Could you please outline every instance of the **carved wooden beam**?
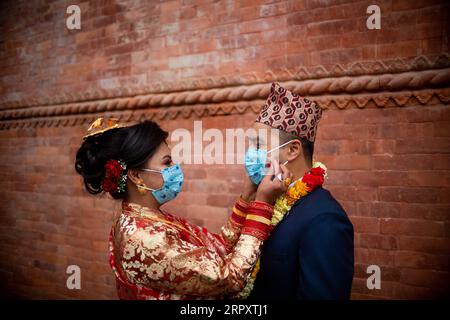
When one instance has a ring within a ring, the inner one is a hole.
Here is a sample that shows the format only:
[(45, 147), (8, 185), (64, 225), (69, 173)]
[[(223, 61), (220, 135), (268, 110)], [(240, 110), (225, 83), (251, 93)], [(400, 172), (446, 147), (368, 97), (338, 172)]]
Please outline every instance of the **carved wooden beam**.
[[(150, 83), (144, 87), (122, 87), (109, 90), (89, 90), (85, 92), (64, 92), (56, 91), (47, 95), (19, 101), (0, 101), (0, 110), (34, 106), (58, 105), (77, 102), (100, 100), (107, 100), (121, 97), (126, 98), (161, 93), (176, 95), (179, 92), (204, 91), (241, 86), (250, 87), (254, 85), (270, 83), (275, 81), (279, 82), (294, 81), (300, 82), (308, 80), (329, 79), (317, 86), (324, 86), (331, 81), (330, 78), (363, 77), (368, 75), (370, 79), (375, 75), (393, 75), (397, 73), (406, 73), (418, 71), (450, 68), (450, 55), (446, 53), (438, 56), (433, 59), (426, 56), (419, 56), (412, 59), (397, 59), (381, 61), (359, 61), (346, 65), (339, 64), (331, 66), (300, 67), (291, 69), (283, 68), (275, 70), (256, 72), (240, 75), (220, 76), (185, 80)], [(338, 83), (333, 82), (333, 86), (329, 90), (342, 86), (351, 91), (352, 87), (347, 87), (345, 80)], [(303, 90), (302, 94), (311, 94)], [(394, 81), (391, 85), (396, 85)], [(352, 84), (359, 81), (355, 80)]]
[[(93, 108), (91, 112), (77, 113), (77, 107), (65, 108), (66, 113), (45, 115), (44, 111), (42, 116), (37, 112), (28, 118), (4, 120), (0, 120), (0, 130), (26, 128), (66, 126), (87, 125), (101, 115), (107, 114), (116, 117), (122, 122), (141, 121), (145, 119), (153, 119), (158, 121), (173, 120), (178, 118), (193, 119), (214, 116), (246, 113), (251, 112), (257, 114), (265, 100), (258, 99), (250, 101), (231, 101), (207, 104), (196, 104), (176, 106), (169, 106), (162, 108), (136, 108), (136, 101), (125, 105), (133, 108), (110, 109), (104, 108), (99, 109)], [(313, 99), (324, 109), (373, 108), (402, 107), (412, 105), (450, 104), (450, 87), (441, 89), (428, 89), (412, 91), (370, 93), (330, 95), (317, 96)]]

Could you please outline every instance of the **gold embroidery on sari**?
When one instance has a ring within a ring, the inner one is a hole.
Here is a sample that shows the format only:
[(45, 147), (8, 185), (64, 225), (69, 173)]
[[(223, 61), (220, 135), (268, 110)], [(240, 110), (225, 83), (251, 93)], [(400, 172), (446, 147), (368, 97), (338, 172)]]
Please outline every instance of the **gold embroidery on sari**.
[[(129, 283), (149, 288), (161, 293), (157, 298), (180, 299), (187, 297), (198, 297), (202, 299), (232, 296), (243, 288), (251, 271), (259, 256), (262, 241), (250, 235), (241, 235), (240, 228), (234, 225), (229, 220), (222, 230), (222, 235), (212, 234), (205, 229), (188, 223), (182, 219), (173, 216), (149, 212), (137, 205), (127, 206), (117, 221), (114, 236), (114, 246), (116, 263), (119, 273), (124, 275)], [(181, 233), (186, 233), (190, 237), (183, 237)]]

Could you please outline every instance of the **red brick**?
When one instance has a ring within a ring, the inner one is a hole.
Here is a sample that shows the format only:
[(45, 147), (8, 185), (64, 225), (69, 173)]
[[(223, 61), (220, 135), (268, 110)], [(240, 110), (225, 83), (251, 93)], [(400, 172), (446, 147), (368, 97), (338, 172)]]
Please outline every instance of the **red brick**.
[(445, 225), (441, 222), (427, 221), (404, 219), (395, 219), (385, 218), (380, 220), (380, 229), (382, 234), (397, 234), (408, 235), (440, 237), (444, 236), (445, 232)]
[(361, 60), (362, 54), (362, 50), (359, 48), (345, 48), (347, 49), (335, 50), (337, 49), (331, 50), (327, 50), (315, 52), (311, 53), (311, 63), (314, 65), (322, 65), (331, 66), (335, 65), (337, 61), (343, 64), (347, 64), (351, 63), (355, 61)]
[(281, 17), (270, 17), (262, 19), (247, 21), (239, 24), (238, 29), (239, 27), (239, 32), (242, 34), (253, 32), (259, 32), (267, 30), (276, 29), (277, 29), (285, 25), (285, 19), (282, 15)]
[[(338, 157), (333, 157), (324, 155), (320, 157), (321, 161), (327, 163), (330, 169), (336, 169), (345, 170), (345, 169), (362, 170), (369, 169), (371, 161), (370, 157), (365, 155), (345, 155)], [(316, 158), (319, 159), (319, 157)]]
[(418, 237), (410, 236), (403, 236), (399, 238), (399, 249), (404, 250), (423, 252), (425, 253), (444, 254), (448, 253), (448, 249), (450, 244), (450, 240), (447, 238)]
[(207, 197), (207, 205), (218, 207), (230, 208), (230, 212), (231, 214), (231, 209), (234, 204), (236, 200), (236, 197), (232, 195), (216, 194), (209, 194)]
[[(360, 234), (359, 241), (359, 246), (363, 248), (374, 249), (379, 249), (392, 250), (397, 249), (397, 238), (394, 236), (383, 236), (376, 234)], [(356, 219), (352, 218), (352, 222), (356, 221), (354, 220)], [(360, 231), (355, 229), (356, 232), (362, 232)], [(379, 225), (378, 228), (379, 230)]]
[(377, 193), (376, 188), (366, 187), (355, 187), (330, 185), (329, 188), (337, 198), (344, 200), (353, 201), (358, 201), (371, 202), (377, 200)]
[(351, 218), (352, 224), (353, 222), (355, 232), (360, 233), (375, 233), (375, 234), (380, 232), (380, 223), (378, 218), (366, 217), (355, 217), (355, 216)]
[(401, 10), (416, 9), (425, 7), (425, 6), (430, 4), (430, 1), (423, 0), (413, 1), (413, 2), (406, 0), (397, 0), (399, 1), (395, 1), (392, 5), (392, 10), (395, 11)]
[(375, 202), (367, 203), (361, 202), (357, 204), (357, 215), (364, 215), (383, 218), (393, 218), (400, 217), (401, 215), (402, 204), (396, 203), (379, 202)]
[(413, 268), (418, 269), (431, 269), (444, 271), (448, 270), (449, 264), (448, 260), (448, 256), (444, 255), (436, 255), (421, 253), (406, 251), (398, 251), (395, 255), (395, 265), (399, 267)]
[(434, 138), (432, 139), (411, 139), (397, 140), (396, 147), (396, 153), (401, 154), (410, 153), (414, 154), (421, 153), (438, 153), (444, 150), (450, 150), (450, 138)]
[[(0, 45), (0, 105), (3, 110), (9, 102), (17, 101), (17, 107), (29, 100), (43, 109), (56, 97), (65, 96), (75, 102), (87, 98), (92, 105), (103, 98), (100, 94), (83, 97), (86, 92), (102, 92), (111, 97), (136, 88), (145, 93), (161, 89), (160, 81), (186, 85), (197, 79), (198, 87), (228, 88), (228, 77), (233, 81), (231, 86), (276, 81), (263, 75), (272, 71), (280, 76), (279, 81), (305, 80), (299, 92), (306, 95), (311, 81), (327, 83), (320, 78), (352, 77), (363, 73), (366, 77), (388, 73), (396, 76), (397, 69), (419, 71), (429, 66), (416, 58), (422, 55), (433, 64), (438, 56), (449, 51), (446, 35), (448, 5), (443, 1), (381, 0), (378, 4), (382, 13), (382, 30), (366, 30), (367, 3), (343, 0), (269, 1), (265, 0), (233, 1), (188, 0), (163, 2), (157, 5), (125, 1), (119, 6), (112, 2), (82, 3), (82, 31), (65, 31), (63, 20), (55, 21), (54, 10), (64, 12), (64, 3), (37, 4), (31, 12), (21, 4), (7, 6), (0, 14), (1, 28), (8, 36)], [(355, 227), (355, 276), (352, 297), (363, 299), (431, 299), (448, 297), (448, 252), (450, 235), (449, 140), (450, 112), (442, 90), (427, 101), (428, 90), (443, 89), (430, 85), (419, 85), (414, 93), (425, 99), (412, 98), (400, 109), (391, 98), (382, 108), (371, 99), (363, 108), (351, 102), (342, 110), (332, 101), (345, 92), (338, 90), (328, 97), (315, 146), (315, 158), (329, 166), (329, 176), (325, 185), (346, 210)], [(87, 125), (62, 124), (58, 126), (0, 130), (0, 241), (0, 276), (11, 297), (43, 299), (117, 299), (114, 277), (108, 265), (106, 247), (113, 214), (120, 210), (120, 201), (112, 201), (106, 197), (88, 195), (73, 168), (74, 156)], [(186, 165), (183, 192), (163, 209), (217, 233), (230, 214), (230, 207), (242, 190), (243, 166), (213, 165)], [(201, 117), (197, 115), (157, 120), (168, 131), (184, 127), (192, 131), (192, 121), (202, 119), (206, 128), (248, 127), (257, 115), (248, 109), (243, 113)], [(66, 264), (79, 264), (87, 285), (80, 292), (68, 291), (64, 285)], [(382, 267), (382, 291), (367, 290), (365, 270), (372, 263)], [(310, 97), (323, 99), (330, 89), (323, 87)], [(377, 98), (392, 91), (360, 92)], [(49, 26), (61, 27), (64, 32), (58, 35), (50, 32)], [(400, 90), (404, 89), (393, 85), (385, 90)], [(375, 68), (364, 69), (369, 60)], [(345, 97), (355, 98), (346, 88)], [(385, 64), (388, 71), (376, 67)], [(252, 103), (263, 105), (261, 99)], [(187, 106), (179, 105), (181, 112)], [(144, 109), (135, 115), (149, 111)]]
[(329, 35), (326, 33), (328, 35), (322, 36), (314, 37), (310, 37), (307, 43), (310, 51), (319, 51), (328, 49), (330, 46), (336, 48), (336, 47), (340, 47), (340, 43), (341, 39), (340, 38), (335, 36), (336, 35)]
[[(433, 156), (426, 154), (406, 154), (404, 155), (374, 155), (372, 158), (373, 168), (377, 170), (427, 170), (434, 167)], [(441, 163), (440, 161), (437, 163)]]
[(399, 217), (405, 218), (420, 219), (440, 221), (444, 221), (447, 219), (450, 206), (449, 204), (438, 204), (434, 203), (428, 204), (419, 203), (421, 204), (406, 203), (402, 203), (400, 207), (401, 207)]
[(407, 57), (413, 57), (418, 55), (420, 51), (420, 42), (416, 40), (409, 41), (402, 41), (397, 43), (391, 44), (379, 45), (376, 58), (381, 59), (387, 59), (398, 58), (398, 52), (402, 52), (403, 55)]
[(288, 16), (287, 23), (289, 25), (305, 25), (314, 22), (314, 16), (309, 13), (310, 12), (304, 11), (299, 11), (301, 12), (296, 12)]
[(384, 266), (394, 266), (394, 255), (392, 251), (386, 250), (375, 249), (355, 248), (355, 260), (362, 264)]
[(437, 202), (439, 201), (440, 197), (438, 190), (420, 188), (418, 187), (379, 187), (379, 197), (381, 201), (392, 202), (422, 203)]
[(429, 270), (411, 269), (402, 269), (401, 274), (401, 282), (408, 285), (413, 285), (429, 287), (439, 287), (443, 283), (448, 283), (450, 280), (449, 276), (447, 272)]
[(430, 288), (413, 285), (397, 284), (395, 292), (395, 296), (399, 299), (427, 299), (425, 300), (434, 299), (442, 299), (448, 297), (448, 292), (443, 288), (438, 287), (434, 287)]

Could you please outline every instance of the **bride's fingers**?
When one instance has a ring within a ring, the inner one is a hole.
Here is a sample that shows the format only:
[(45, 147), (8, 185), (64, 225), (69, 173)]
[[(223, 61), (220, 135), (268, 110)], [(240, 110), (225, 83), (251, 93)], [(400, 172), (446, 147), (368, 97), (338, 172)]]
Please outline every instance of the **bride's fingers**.
[(275, 167), (274, 165), (275, 172), (274, 174), (277, 179), (277, 180), (281, 181), (282, 179), (282, 172), (280, 168), (280, 165), (278, 161), (274, 160)]
[(272, 163), (274, 170), (274, 175), (277, 176), (278, 176), (278, 175), (280, 172), (280, 165), (277, 160), (273, 160)]
[(286, 166), (282, 165), (280, 165), (281, 173), (282, 171), (282, 176), (283, 180), (289, 177), (290, 178), (292, 178), (292, 173), (288, 170)]
[(274, 167), (273, 162), (271, 162), (266, 174), (266, 175), (271, 176), (274, 174)]

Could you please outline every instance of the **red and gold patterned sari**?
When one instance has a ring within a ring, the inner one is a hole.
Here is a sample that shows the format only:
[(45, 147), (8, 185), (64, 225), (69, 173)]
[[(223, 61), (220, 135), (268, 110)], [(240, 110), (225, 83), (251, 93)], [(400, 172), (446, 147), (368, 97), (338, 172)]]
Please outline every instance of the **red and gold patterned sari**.
[(166, 213), (162, 213), (134, 203), (122, 202), (122, 212), (112, 227), (110, 238), (110, 264), (116, 276), (118, 295), (120, 299), (153, 299), (162, 300), (185, 299), (217, 299), (230, 298), (242, 290), (259, 256), (263, 240), (250, 232), (241, 232), (249, 204), (240, 199), (234, 205), (232, 214), (220, 234), (211, 233), (204, 228), (194, 225), (179, 217)]

